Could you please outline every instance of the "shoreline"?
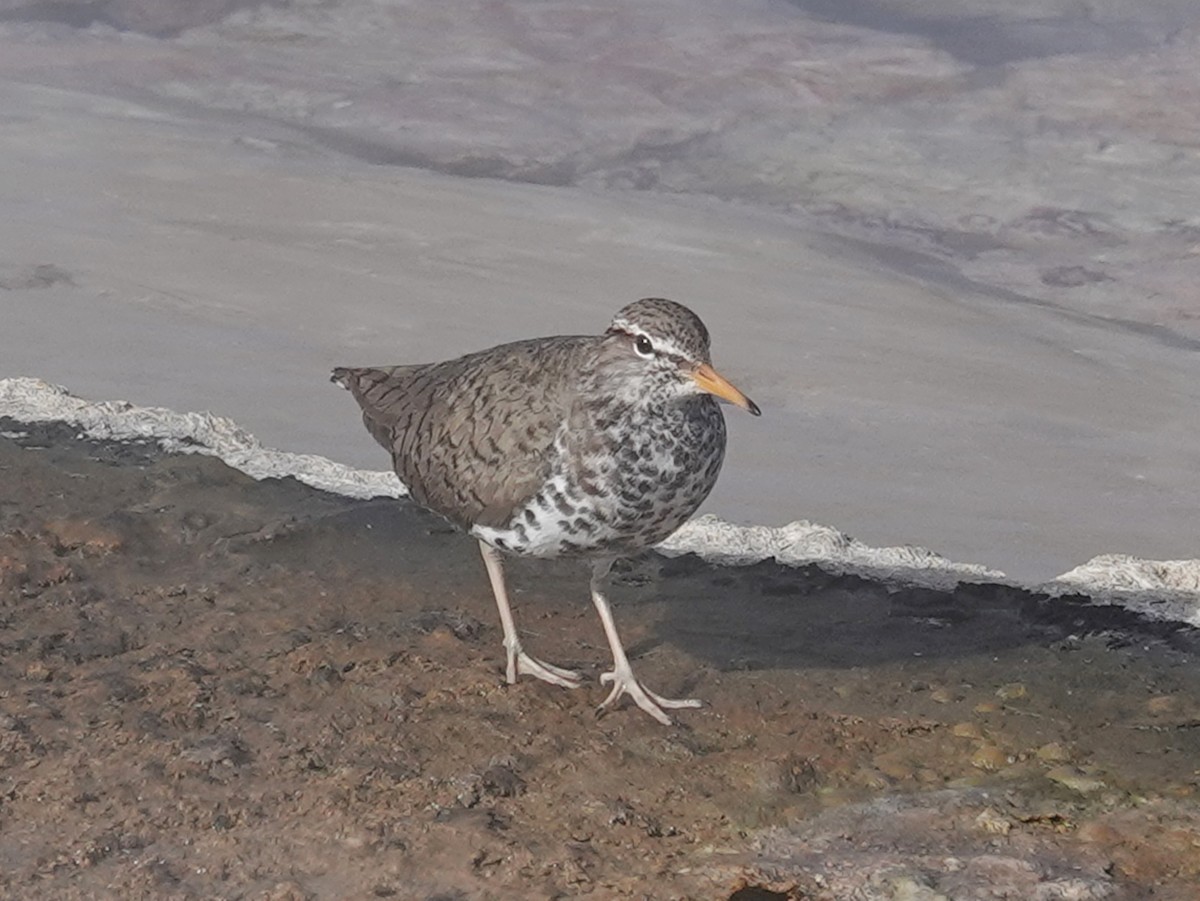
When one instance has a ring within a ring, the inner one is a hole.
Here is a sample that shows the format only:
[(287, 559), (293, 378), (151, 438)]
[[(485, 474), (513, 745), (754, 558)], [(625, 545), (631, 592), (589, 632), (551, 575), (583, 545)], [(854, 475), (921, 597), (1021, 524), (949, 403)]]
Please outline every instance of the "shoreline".
[[(909, 545), (882, 548), (870, 547), (831, 527), (800, 519), (779, 527), (735, 524), (707, 514), (696, 517), (655, 549), (669, 556), (695, 554), (708, 562), (744, 566), (767, 560), (794, 567), (814, 564), (836, 574), (852, 574), (908, 586), (947, 590), (961, 583), (994, 582), (1055, 596), (1083, 594), (1095, 602), (1123, 606), (1152, 618), (1200, 626), (1200, 559), (1164, 561), (1101, 553), (1047, 582), (1022, 582), (984, 564), (951, 561), (931, 550)], [(121, 401), (89, 401), (34, 377), (0, 378), (0, 416), (27, 422), (66, 422), (79, 427), (83, 435), (98, 439), (154, 441), (164, 451), (211, 455), (255, 479), (291, 477), (314, 488), (353, 498), (404, 497), (408, 493), (392, 473), (355, 469), (323, 457), (268, 448), (230, 419), (206, 412), (180, 412)]]

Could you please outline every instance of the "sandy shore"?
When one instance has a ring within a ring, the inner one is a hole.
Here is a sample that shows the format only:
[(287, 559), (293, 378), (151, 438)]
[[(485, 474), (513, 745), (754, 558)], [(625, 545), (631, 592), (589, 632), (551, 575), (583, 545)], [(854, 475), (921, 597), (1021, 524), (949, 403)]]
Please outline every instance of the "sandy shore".
[[(984, 584), (941, 593), (768, 564), (732, 569), (652, 555), (623, 569), (614, 592), (617, 616), (642, 676), (657, 689), (703, 696), (711, 704), (668, 730), (628, 706), (597, 719), (598, 682), (574, 693), (531, 682), (502, 686), (499, 626), (473, 542), (401, 500), (358, 501), (319, 492), (289, 480), (254, 481), (210, 457), (163, 455), (150, 446), (79, 441), (69, 426), (0, 424), (0, 895), (17, 898), (557, 898), (838, 899), (959, 898), (1194, 898), (1200, 875), (1200, 690), (1194, 629), (1143, 620), (1128, 611)], [(602, 634), (586, 599), (586, 573), (572, 564), (516, 562), (510, 568), (519, 623), (536, 654), (598, 674), (607, 661)]]

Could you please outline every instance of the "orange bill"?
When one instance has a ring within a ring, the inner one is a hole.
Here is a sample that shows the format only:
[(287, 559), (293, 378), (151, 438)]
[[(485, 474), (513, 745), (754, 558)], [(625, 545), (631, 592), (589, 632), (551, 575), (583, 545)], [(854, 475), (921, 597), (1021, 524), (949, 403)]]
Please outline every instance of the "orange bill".
[(762, 414), (757, 405), (738, 389), (713, 369), (711, 365), (705, 363), (698, 366), (691, 374), (696, 383), (705, 391), (717, 397), (728, 401), (757, 416)]

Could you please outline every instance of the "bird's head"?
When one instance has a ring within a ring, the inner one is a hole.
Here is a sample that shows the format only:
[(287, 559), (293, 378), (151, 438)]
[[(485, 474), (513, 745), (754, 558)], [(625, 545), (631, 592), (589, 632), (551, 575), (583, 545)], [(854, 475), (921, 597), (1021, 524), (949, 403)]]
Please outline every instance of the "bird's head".
[(601, 353), (601, 365), (611, 373), (620, 375), (627, 389), (644, 397), (679, 398), (706, 393), (728, 401), (757, 416), (761, 413), (756, 404), (718, 373), (711, 364), (709, 332), (700, 318), (684, 305), (663, 298), (646, 298), (627, 305), (616, 314), (605, 336)]

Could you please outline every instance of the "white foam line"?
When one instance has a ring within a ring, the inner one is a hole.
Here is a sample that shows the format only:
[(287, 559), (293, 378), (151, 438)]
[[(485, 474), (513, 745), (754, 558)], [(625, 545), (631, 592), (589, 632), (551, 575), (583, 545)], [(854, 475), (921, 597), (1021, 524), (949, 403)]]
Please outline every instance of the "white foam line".
[[(22, 422), (62, 421), (77, 427), (83, 435), (101, 439), (154, 441), (166, 451), (213, 455), (255, 479), (291, 477), (319, 489), (358, 498), (405, 496), (407, 491), (393, 473), (358, 470), (315, 455), (294, 454), (266, 447), (230, 419), (207, 413), (179, 413), (165, 408), (143, 407), (122, 401), (89, 402), (42, 380), (23, 377), (0, 379), (0, 415)], [(799, 520), (780, 527), (736, 525), (708, 515), (691, 520), (658, 547), (669, 556), (693, 553), (715, 563), (746, 565), (770, 559), (787, 566), (816, 564), (829, 571), (861, 575), (891, 582), (948, 590), (960, 582), (1000, 581), (1016, 585), (1001, 572), (978, 564), (956, 563), (918, 546), (872, 548), (830, 527)], [(1099, 556), (1045, 584), (1027, 587), (1056, 596), (1082, 592), (1096, 601), (1129, 607), (1153, 618), (1177, 621), (1200, 627), (1200, 560), (1152, 561), (1114, 555)]]
[(166, 451), (212, 455), (256, 479), (291, 477), (320, 489), (357, 498), (383, 496), (400, 497), (408, 493), (393, 473), (357, 470), (319, 456), (290, 453), (268, 448), (230, 419), (207, 413), (180, 413), (163, 408), (137, 406), (124, 401), (89, 402), (69, 393), (65, 388), (36, 379), (23, 377), (0, 379), (0, 414), (22, 422), (62, 421), (78, 427), (83, 435), (99, 439), (156, 441)]
[(1178, 621), (1200, 628), (1200, 559), (1156, 561), (1124, 555), (1107, 554), (1094, 557), (1086, 563), (1059, 576), (1039, 589), (1055, 597), (1071, 594), (1086, 594), (1092, 601), (1126, 607), (1154, 619)]
[(833, 528), (799, 519), (780, 527), (737, 525), (710, 515), (703, 515), (688, 522), (657, 548), (670, 556), (692, 553), (712, 562), (734, 565), (748, 565), (769, 559), (788, 566), (816, 564), (827, 570), (895, 582), (948, 590), (963, 581), (1006, 581), (1005, 573), (977, 564), (956, 563), (926, 549), (913, 546), (876, 548), (864, 544)]

